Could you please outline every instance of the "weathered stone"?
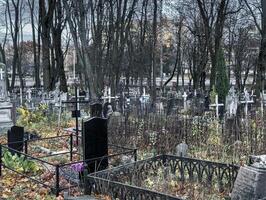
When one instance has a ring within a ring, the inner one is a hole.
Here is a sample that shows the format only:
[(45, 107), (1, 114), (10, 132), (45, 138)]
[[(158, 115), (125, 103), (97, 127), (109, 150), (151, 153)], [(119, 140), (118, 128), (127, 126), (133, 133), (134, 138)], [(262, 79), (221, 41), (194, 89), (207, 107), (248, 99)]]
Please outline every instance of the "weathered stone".
[(184, 142), (181, 143), (176, 146), (176, 155), (178, 156), (187, 157), (188, 145)]
[(258, 168), (251, 166), (245, 166), (240, 168), (236, 181), (235, 181), (233, 190), (231, 195), (231, 199), (234, 200), (253, 200), (266, 199), (266, 169)]
[(265, 168), (266, 170), (266, 155), (261, 155), (259, 156), (250, 156), (250, 162), (251, 166), (257, 167), (260, 168)]

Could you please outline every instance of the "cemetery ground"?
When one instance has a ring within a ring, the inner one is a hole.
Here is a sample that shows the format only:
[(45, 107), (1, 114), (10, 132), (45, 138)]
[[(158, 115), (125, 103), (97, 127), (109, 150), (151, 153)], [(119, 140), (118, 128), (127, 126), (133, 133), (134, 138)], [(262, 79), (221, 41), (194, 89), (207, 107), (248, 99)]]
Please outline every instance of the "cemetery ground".
[[(188, 174), (184, 174), (184, 177), (180, 177), (177, 172), (171, 173), (171, 162), (176, 158), (171, 158), (165, 157), (170, 161), (165, 165), (160, 165), (160, 157), (155, 160), (148, 160), (152, 157), (159, 155), (179, 155), (177, 144), (188, 144), (188, 148), (181, 152), (183, 156), (198, 160), (194, 160), (193, 163), (200, 163), (201, 166), (213, 168), (200, 160), (205, 160), (217, 162), (215, 169), (220, 167), (220, 163), (234, 164), (240, 166), (249, 162), (249, 155), (263, 154), (265, 149), (264, 123), (262, 114), (256, 110), (254, 115), (249, 117), (245, 120), (224, 123), (209, 113), (199, 116), (195, 116), (190, 113), (180, 113), (176, 115), (169, 115), (152, 113), (145, 115), (141, 115), (134, 113), (125, 116), (121, 115), (111, 117), (108, 122), (108, 133), (109, 143), (137, 149), (138, 161), (147, 163), (140, 163), (141, 169), (141, 179), (138, 173), (139, 168), (133, 169), (132, 174), (138, 174), (138, 179), (132, 181), (126, 174), (118, 176), (119, 182), (132, 185), (150, 190), (154, 190), (174, 196), (190, 199), (228, 199), (232, 186), (230, 182), (231, 177), (225, 177), (226, 180), (221, 184), (218, 179), (213, 178), (209, 183), (203, 176), (201, 181), (197, 181)], [(47, 114), (47, 107), (41, 105), (37, 110), (33, 111), (23, 108), (18, 108), (19, 116), (17, 125), (24, 127), (25, 131), (35, 133), (42, 138), (63, 137), (55, 140), (41, 140), (28, 149), (30, 155), (40, 157), (45, 155), (47, 149), (53, 151), (60, 151), (68, 149), (69, 140), (63, 140), (66, 133), (65, 128), (75, 126), (75, 121), (70, 117), (70, 113), (64, 112), (60, 126), (57, 124), (57, 115), (54, 113)], [(63, 199), (63, 190), (58, 197), (51, 192), (50, 188), (37, 184), (26, 177), (3, 168), (0, 180), (0, 199)], [(20, 157), (6, 153), (6, 158), (9, 157), (9, 161), (5, 160), (3, 162), (21, 172), (43, 181), (49, 186), (54, 184), (55, 176), (47, 166), (31, 160), (20, 160)], [(70, 182), (63, 177), (60, 177), (60, 184), (67, 188), (70, 195), (77, 196), (83, 193), (83, 188), (79, 186), (72, 188)], [(67, 163), (69, 156), (58, 156), (48, 157), (46, 161), (61, 164)], [(114, 166), (125, 166), (130, 165), (126, 159), (134, 159), (123, 156), (118, 158), (114, 158), (112, 162)], [(112, 199), (109, 195), (98, 195), (96, 191), (94, 194), (98, 199)], [(1, 135), (0, 140), (1, 144), (7, 143), (7, 135)], [(79, 155), (73, 155), (73, 160), (79, 161)], [(104, 173), (98, 175), (104, 177)], [(115, 173), (110, 170), (110, 174)]]

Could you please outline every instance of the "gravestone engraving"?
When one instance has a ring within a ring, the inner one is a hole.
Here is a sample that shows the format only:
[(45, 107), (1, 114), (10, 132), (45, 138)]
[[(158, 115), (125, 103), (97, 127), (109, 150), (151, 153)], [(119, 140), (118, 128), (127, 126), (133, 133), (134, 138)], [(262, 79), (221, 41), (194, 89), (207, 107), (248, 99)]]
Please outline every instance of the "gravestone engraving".
[(8, 147), (16, 150), (21, 152), (23, 151), (24, 135), (24, 128), (22, 127), (16, 126), (12, 126), (10, 130), (8, 130)]

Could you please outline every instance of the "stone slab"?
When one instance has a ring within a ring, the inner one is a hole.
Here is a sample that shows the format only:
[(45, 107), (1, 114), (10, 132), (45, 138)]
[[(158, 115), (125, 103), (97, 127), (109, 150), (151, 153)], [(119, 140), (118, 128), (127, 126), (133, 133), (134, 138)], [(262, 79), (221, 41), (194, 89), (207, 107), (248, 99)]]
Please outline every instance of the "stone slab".
[(243, 166), (245, 167), (241, 167), (238, 173), (236, 181), (235, 181), (233, 190), (231, 195), (231, 199), (234, 200), (259, 200), (266, 199), (266, 169), (263, 169), (250, 166)]

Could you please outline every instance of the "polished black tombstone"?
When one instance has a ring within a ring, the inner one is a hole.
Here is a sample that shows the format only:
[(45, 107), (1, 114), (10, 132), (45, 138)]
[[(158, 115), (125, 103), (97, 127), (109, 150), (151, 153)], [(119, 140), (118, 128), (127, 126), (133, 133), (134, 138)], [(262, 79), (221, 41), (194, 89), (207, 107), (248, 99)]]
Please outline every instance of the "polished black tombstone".
[(12, 126), (10, 130), (8, 130), (8, 147), (14, 149), (14, 150), (22, 152), (23, 151), (24, 137), (24, 128), (22, 127), (16, 126)]
[[(84, 160), (97, 158), (105, 156), (109, 155), (108, 154), (108, 147), (107, 126), (107, 119), (103, 118), (95, 117), (83, 123), (83, 150)], [(105, 158), (97, 160), (97, 162), (87, 162), (89, 173), (105, 169), (108, 167), (108, 158)]]

